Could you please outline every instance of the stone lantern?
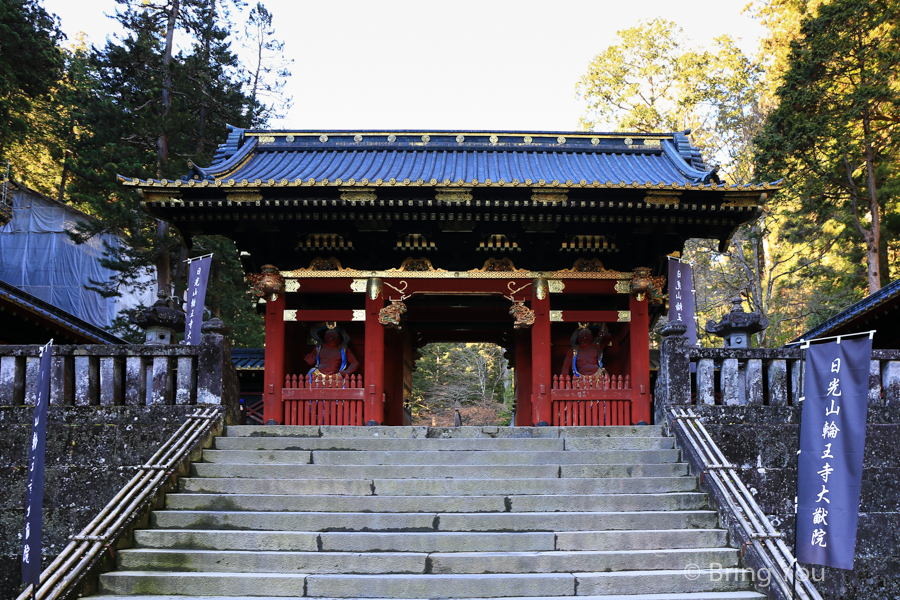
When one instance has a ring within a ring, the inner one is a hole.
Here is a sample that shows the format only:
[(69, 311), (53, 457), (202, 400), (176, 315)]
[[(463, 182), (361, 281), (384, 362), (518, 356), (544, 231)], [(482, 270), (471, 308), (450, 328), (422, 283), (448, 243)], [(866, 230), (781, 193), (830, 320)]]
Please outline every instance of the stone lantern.
[(729, 348), (750, 348), (750, 335), (767, 329), (769, 321), (758, 312), (744, 312), (742, 305), (742, 300), (739, 295), (732, 299), (732, 309), (718, 322), (708, 321), (705, 328), (707, 332), (724, 339), (724, 347)]
[(163, 289), (157, 292), (158, 300), (150, 307), (133, 311), (129, 316), (129, 321), (145, 330), (145, 345), (166, 345), (174, 343), (177, 331), (184, 329), (186, 314), (178, 307), (179, 301), (175, 298), (167, 298)]

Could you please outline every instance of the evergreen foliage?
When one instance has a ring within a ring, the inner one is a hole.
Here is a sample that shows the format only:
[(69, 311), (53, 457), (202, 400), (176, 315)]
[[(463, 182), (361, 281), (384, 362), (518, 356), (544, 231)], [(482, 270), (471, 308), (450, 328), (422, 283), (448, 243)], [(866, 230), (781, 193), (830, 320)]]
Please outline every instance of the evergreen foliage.
[[(233, 48), (240, 32), (233, 29), (232, 11), (244, 5), (230, 0), (117, 0), (116, 18), (125, 32), (98, 48), (79, 43), (64, 49), (56, 18), (46, 13), (35, 0), (1, 0), (0, 5), (0, 32), (5, 37), (0, 45), (0, 154), (15, 146), (19, 178), (43, 192), (57, 195), (97, 219), (80, 225), (71, 235), (80, 242), (102, 233), (114, 233), (122, 243), (107, 248), (102, 263), (117, 274), (112, 280), (92, 282), (90, 288), (107, 297), (119, 295), (122, 288), (144, 285), (155, 267), (162, 287), (178, 294), (183, 290), (184, 258), (211, 252), (215, 253), (206, 306), (230, 326), (237, 346), (262, 346), (262, 319), (252, 307), (235, 245), (228, 239), (205, 236), (188, 241), (144, 211), (138, 193), (119, 184), (117, 176), (176, 179), (188, 172), (188, 161), (209, 165), (230, 124), (239, 127), (263, 126), (272, 113), (268, 91), (278, 91), (283, 83), (271, 79), (290, 75), (282, 66), (273, 70), (271, 53), (282, 49), (274, 35), (272, 16), (261, 3), (254, 7), (250, 21), (260, 24), (260, 54), (253, 56), (253, 73), (243, 66)], [(120, 317), (113, 331), (126, 337), (134, 334)]]

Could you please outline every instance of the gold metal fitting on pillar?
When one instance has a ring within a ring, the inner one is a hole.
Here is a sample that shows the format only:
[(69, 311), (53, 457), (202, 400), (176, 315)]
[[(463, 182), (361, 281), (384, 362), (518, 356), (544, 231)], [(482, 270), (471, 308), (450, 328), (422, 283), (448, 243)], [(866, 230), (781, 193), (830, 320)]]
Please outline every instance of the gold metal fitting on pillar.
[(369, 299), (375, 300), (382, 295), (383, 291), (383, 286), (381, 278), (369, 278), (367, 281), (367, 294)]
[(539, 300), (543, 300), (547, 298), (549, 294), (549, 290), (548, 281), (543, 278), (537, 278), (533, 280), (534, 297)]

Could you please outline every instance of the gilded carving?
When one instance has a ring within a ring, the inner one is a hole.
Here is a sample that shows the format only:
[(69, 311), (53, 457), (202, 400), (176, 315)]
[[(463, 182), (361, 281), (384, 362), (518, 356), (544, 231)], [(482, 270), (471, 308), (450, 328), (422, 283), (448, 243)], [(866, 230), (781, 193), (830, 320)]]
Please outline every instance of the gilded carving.
[(624, 139), (624, 143), (627, 145), (632, 145), (633, 143), (633, 139), (629, 137), (627, 137)]
[(376, 200), (377, 198), (375, 191), (367, 188), (339, 188), (341, 200), (352, 202), (362, 202), (367, 201), (371, 202)]
[(356, 134), (354, 137), (354, 141), (358, 143), (363, 141), (363, 136), (359, 134)]
[(539, 300), (543, 300), (547, 298), (549, 294), (548, 284), (546, 279), (542, 278), (536, 278), (533, 283), (534, 297)]
[(465, 136), (460, 134), (456, 136), (456, 141), (459, 143), (463, 143), (465, 140)]
[(287, 143), (291, 143), (294, 142), (295, 138), (293, 135), (288, 135), (284, 138)]
[(324, 143), (328, 141), (328, 136), (324, 134), (322, 134), (321, 136), (320, 134), (319, 141), (323, 143)]
[(427, 143), (430, 142), (430, 135), (429, 135), (426, 134), (421, 137), (423, 143)]
[(343, 271), (340, 261), (334, 257), (325, 258), (317, 257), (311, 261), (309, 268), (310, 271)]
[(595, 258), (590, 259), (586, 258), (578, 258), (573, 265), (573, 271), (584, 272), (603, 272), (605, 269), (602, 263), (599, 259)]
[(644, 141), (644, 145), (648, 147), (653, 147), (657, 148), (661, 147), (661, 141), (658, 139), (645, 139)]
[(724, 207), (756, 207), (765, 203), (766, 199), (766, 194), (762, 194), (738, 195), (734, 194), (730, 194), (726, 197), (726, 201), (721, 205)]
[(563, 322), (563, 310), (550, 310), (549, 313), (549, 320), (552, 322)]
[[(545, 190), (537, 188), (533, 188), (533, 193), (530, 200), (545, 203), (555, 203), (567, 201), (568, 188), (559, 188), (552, 190)], [(542, 179), (539, 184), (544, 186), (544, 182)], [(557, 180), (554, 184), (559, 185)]]
[(557, 142), (560, 144), (564, 144), (566, 143), (566, 139), (564, 136), (560, 136), (557, 138)]
[(275, 300), (277, 296), (285, 291), (285, 281), (283, 277), (275, 266), (269, 264), (261, 266), (261, 273), (257, 274), (247, 274), (246, 279), (252, 286), (250, 293), (258, 298), (265, 298), (268, 300)]
[(492, 134), (489, 139), (492, 145), (493, 144), (497, 144), (499, 139), (497, 135), (493, 134)]
[(532, 136), (528, 135), (524, 136), (524, 143), (527, 144), (531, 144), (533, 140)]
[(362, 293), (366, 291), (367, 283), (367, 279), (356, 278), (351, 281), (350, 286), (351, 292)]
[(505, 257), (500, 259), (492, 258), (487, 259), (481, 269), (478, 269), (483, 272), (512, 272), (517, 270), (509, 257)]
[(596, 137), (592, 137), (591, 140), (591, 144), (595, 146), (599, 145), (600, 141), (600, 138)]
[(520, 329), (527, 328), (533, 325), (535, 321), (535, 312), (524, 305), (523, 302), (516, 302), (510, 307), (509, 314), (514, 317), (514, 329)]
[(627, 310), (619, 310), (618, 315), (617, 322), (631, 322), (631, 312)]
[(426, 258), (415, 259), (411, 257), (409, 257), (404, 260), (396, 271), (405, 272), (427, 272), (435, 270), (430, 260)]
[(275, 142), (275, 137), (273, 136), (260, 136), (258, 139), (260, 144), (270, 144)]
[(405, 304), (399, 300), (392, 300), (390, 305), (386, 306), (379, 311), (378, 322), (387, 328), (391, 328), (402, 329), (401, 320), (403, 316), (408, 310)]
[(394, 141), (395, 143), (397, 139), (396, 135), (392, 134), (388, 136), (387, 141), (393, 143)]
[(236, 192), (226, 193), (226, 200), (236, 202), (257, 202), (263, 200), (263, 195), (258, 192), (246, 191), (244, 192)]
[(618, 280), (615, 285), (615, 291), (620, 294), (631, 294), (631, 282), (627, 280)]
[(149, 191), (143, 191), (142, 194), (145, 202), (164, 202), (174, 204), (182, 205), (185, 203), (181, 198), (181, 192), (153, 193)]
[(681, 192), (671, 191), (651, 191), (653, 190), (647, 192), (643, 200), (644, 203), (655, 205), (669, 205), (678, 204), (680, 201)]
[(563, 281), (556, 279), (549, 279), (548, 282), (548, 288), (551, 293), (562, 293), (565, 288), (565, 284)]
[(287, 309), (283, 311), (283, 321), (288, 322), (293, 322), (297, 321), (297, 310), (291, 309)]
[(383, 289), (382, 280), (379, 278), (369, 278), (367, 281), (367, 292), (368, 298), (372, 300), (376, 300), (383, 293)]
[(300, 289), (300, 282), (296, 279), (287, 279), (285, 282), (285, 292), (298, 292)]
[(646, 267), (638, 267), (634, 269), (634, 276), (631, 282), (631, 290), (638, 301), (643, 301), (648, 294), (650, 304), (662, 304), (665, 299), (665, 295), (661, 292), (667, 279), (663, 276), (654, 277), (650, 275), (650, 269)]

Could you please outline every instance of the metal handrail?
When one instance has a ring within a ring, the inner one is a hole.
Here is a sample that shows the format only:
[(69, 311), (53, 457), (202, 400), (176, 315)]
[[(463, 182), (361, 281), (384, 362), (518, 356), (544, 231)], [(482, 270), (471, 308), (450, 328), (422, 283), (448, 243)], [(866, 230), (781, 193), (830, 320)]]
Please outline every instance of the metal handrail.
[[(730, 463), (711, 437), (697, 414), (690, 408), (669, 407), (673, 422), (679, 426), (685, 440), (691, 447), (701, 462), (704, 472), (718, 489), (725, 504), (724, 508), (735, 518), (748, 540), (747, 544), (753, 546), (768, 572), (771, 581), (777, 585), (785, 598), (798, 597), (804, 600), (823, 600), (803, 569), (795, 569), (796, 559), (783, 540), (781, 533), (777, 532), (742, 481), (735, 467)], [(795, 575), (797, 587), (794, 591)]]
[(120, 535), (125, 527), (159, 489), (165, 481), (185, 459), (197, 441), (209, 431), (223, 413), (220, 406), (195, 410), (174, 434), (166, 441), (146, 464), (140, 467), (135, 475), (79, 534), (71, 537), (68, 545), (41, 574), (38, 589), (31, 584), (18, 596), (17, 600), (55, 600), (67, 592), (72, 584), (81, 578), (97, 556)]

